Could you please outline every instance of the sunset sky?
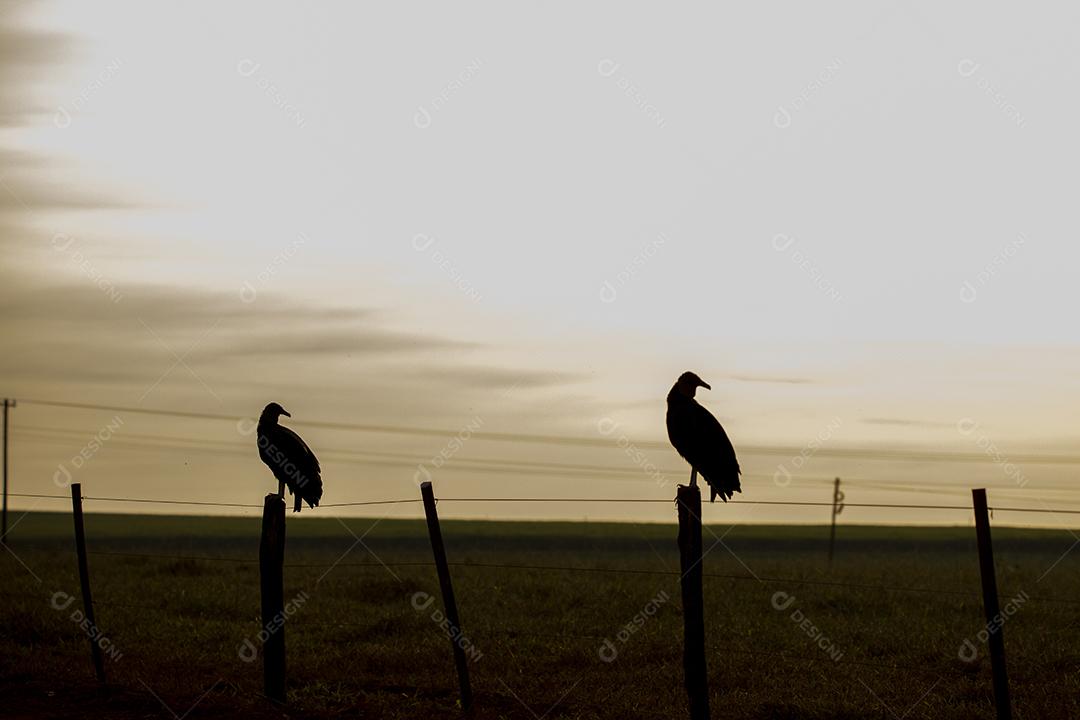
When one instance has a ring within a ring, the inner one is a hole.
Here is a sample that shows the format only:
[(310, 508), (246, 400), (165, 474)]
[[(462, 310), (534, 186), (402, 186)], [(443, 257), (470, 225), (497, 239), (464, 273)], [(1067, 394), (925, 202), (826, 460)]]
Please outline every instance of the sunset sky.
[[(744, 465), (743, 500), (828, 501), (833, 477), (844, 477), (848, 502), (970, 504), (969, 487), (990, 487), (991, 504), (1080, 509), (1076, 408), (1080, 406), (1080, 247), (1073, 236), (1080, 145), (1074, 140), (1077, 7), (848, 3), (826, 14), (815, 6), (640, 10), (618, 3), (506, 10), (499, 4), (386, 6), (20, 2), (0, 9), (0, 286), (3, 395), (20, 399), (12, 414), (12, 493), (66, 494), (53, 478), (62, 464), (88, 495), (258, 504), (277, 485), (234, 420), (60, 407), (35, 400), (249, 418), (277, 400), (324, 462), (325, 504), (419, 497), (413, 478), (457, 438), (461, 448), (432, 475), (440, 497), (671, 498), (689, 469), (664, 443), (664, 397), (678, 374), (691, 368), (713, 385), (698, 398), (724, 422)], [(464, 502), (444, 507), (446, 517), (674, 520), (672, 505)], [(828, 508), (720, 504), (706, 509), (706, 522), (828, 522)], [(971, 512), (848, 508), (843, 522), (968, 524)], [(259, 512), (98, 502), (88, 511)], [(1064, 526), (1069, 516), (999, 514), (995, 522)], [(587, 439), (591, 444), (493, 440), (485, 432)], [(63, 501), (15, 497), (14, 509), (64, 510)], [(71, 459), (103, 432), (110, 436), (76, 469)], [(310, 515), (375, 513), (362, 508), (319, 508)], [(385, 514), (415, 517), (420, 508), (404, 504)], [(357, 424), (368, 429), (335, 429), (305, 421)]]

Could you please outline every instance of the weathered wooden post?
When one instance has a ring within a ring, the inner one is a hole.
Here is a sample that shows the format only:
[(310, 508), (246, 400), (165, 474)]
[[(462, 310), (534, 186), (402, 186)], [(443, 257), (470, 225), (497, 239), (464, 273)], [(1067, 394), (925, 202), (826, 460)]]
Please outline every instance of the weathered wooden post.
[(263, 644), (264, 692), (267, 697), (275, 702), (284, 703), (286, 699), (285, 638), (284, 617), (284, 585), (283, 568), (285, 537), (285, 502), (279, 495), (272, 493), (265, 497), (259, 558), (260, 570), (262, 634), (267, 635)]
[[(81, 483), (72, 483), (71, 490), (76, 550), (81, 589), (84, 606), (84, 615), (93, 630), (97, 628), (89, 578), (82, 507)], [(94, 632), (89, 633), (92, 659), (98, 681), (102, 684), (106, 682), (103, 659), (100, 647), (96, 641)]]
[(836, 477), (834, 483), (834, 488), (832, 512), (828, 559), (830, 567), (832, 565), (834, 554), (837, 518), (843, 508), (844, 493), (840, 489), (840, 478)]
[(984, 609), (987, 625), (989, 654), (990, 652), (996, 712), (998, 720), (1011, 720), (1011, 706), (1004, 649), (1003, 629), (999, 620), (1000, 612), (991, 539), (986, 489), (972, 489)]
[(9, 462), (9, 409), (16, 406), (16, 401), (5, 398), (3, 402), (3, 434), (2, 439), (3, 461), (3, 489), (2, 516), (2, 528), (0, 528), (0, 543), (6, 544), (6, 539), (8, 527), (8, 484)]
[(710, 716), (704, 633), (701, 498), (698, 487), (680, 485), (677, 490), (678, 518), (679, 523), (678, 544), (680, 552), (681, 588), (684, 623), (684, 673), (691, 720), (707, 720)]
[(424, 481), (420, 486), (426, 515), (427, 523), (444, 604), (445, 616), (450, 625), (450, 633), (454, 659), (459, 681), (462, 709), (467, 712), (472, 707), (472, 696), (467, 661), (464, 650), (459, 641), (462, 636), (462, 632), (440, 527), (431, 481)]

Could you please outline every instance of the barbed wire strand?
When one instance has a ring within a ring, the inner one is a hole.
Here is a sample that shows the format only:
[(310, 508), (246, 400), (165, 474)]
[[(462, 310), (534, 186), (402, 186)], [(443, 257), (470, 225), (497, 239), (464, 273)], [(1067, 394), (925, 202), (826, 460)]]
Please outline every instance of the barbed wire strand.
[[(439, 497), (436, 502), (529, 502), (616, 503), (673, 503), (675, 499), (641, 498), (606, 498), (468, 497)], [(257, 504), (142, 498), (83, 496), (82, 500), (117, 502), (170, 504), (227, 507), (259, 508), (264, 506)], [(889, 503), (863, 503), (843, 502), (844, 507), (891, 509), (972, 510), (972, 506), (960, 505), (907, 504)], [(832, 507), (834, 503), (825, 501), (780, 501), (758, 500), (731, 500), (730, 505), (763, 505), (804, 507)], [(1080, 514), (1080, 509), (1048, 508), (1031, 508), (1007, 506), (993, 506), (988, 508), (991, 512), (1017, 512), (1071, 514)], [(319, 507), (341, 507), (420, 503), (422, 498), (407, 498), (326, 504)], [(70, 499), (68, 495), (9, 493), (11, 497)]]

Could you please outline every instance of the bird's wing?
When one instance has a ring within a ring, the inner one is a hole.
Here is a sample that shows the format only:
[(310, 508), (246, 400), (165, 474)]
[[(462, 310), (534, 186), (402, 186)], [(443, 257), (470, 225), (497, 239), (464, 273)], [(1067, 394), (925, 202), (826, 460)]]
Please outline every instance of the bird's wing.
[(719, 465), (728, 468), (734, 468), (735, 472), (741, 473), (733, 445), (724, 429), (717, 419), (707, 409), (695, 402), (692, 406), (697, 443), (702, 451), (707, 453), (713, 460), (709, 465)]
[(725, 501), (735, 492), (742, 491), (739, 479), (740, 469), (733, 445), (718, 420), (706, 409), (695, 401), (675, 399), (669, 406), (668, 429), (671, 440), (677, 451), (702, 475), (713, 491), (713, 497), (720, 495)]
[(319, 462), (313, 451), (299, 435), (289, 428), (284, 426), (279, 426), (282, 438), (287, 438), (292, 449), (297, 450), (293, 455), (299, 458), (307, 458), (317, 474), (320, 470)]
[[(317, 458), (312, 450), (297, 433), (284, 426), (278, 425), (266, 433), (268, 444), (265, 448), (260, 445), (260, 453), (264, 461), (271, 469), (277, 478), (287, 484), (291, 492), (301, 497), (313, 507), (317, 505), (322, 495), (321, 469)], [(292, 465), (291, 473), (287, 468)]]

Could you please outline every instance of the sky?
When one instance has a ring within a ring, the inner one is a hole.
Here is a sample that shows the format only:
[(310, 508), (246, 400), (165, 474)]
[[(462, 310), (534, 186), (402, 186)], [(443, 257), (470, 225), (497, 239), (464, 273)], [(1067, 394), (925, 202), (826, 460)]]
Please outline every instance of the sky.
[[(744, 501), (829, 502), (838, 475), (849, 503), (970, 504), (970, 487), (990, 487), (991, 504), (1074, 509), (1080, 361), (1072, 206), (1080, 148), (1074, 141), (1077, 8), (1064, 2), (1024, 8), (967, 3), (837, 3), (809, 6), (508, 6), (501, 4), (286, 5), (11, 2), (0, 7), (0, 284), (3, 395), (20, 400), (12, 415), (11, 492), (62, 495), (73, 480), (89, 495), (257, 504), (275, 485), (238, 420), (277, 400), (323, 460), (327, 504), (417, 497), (417, 468), (428, 468), (440, 497), (644, 498), (653, 504), (457, 502), (450, 517), (671, 521), (669, 501), (689, 470), (665, 443), (664, 397), (678, 374), (691, 368), (713, 385), (698, 398), (724, 422), (744, 466)], [(707, 509), (706, 522), (828, 522), (829, 508), (741, 504)], [(970, 524), (970, 511), (851, 508), (843, 522)], [(254, 509), (144, 506), (98, 501), (87, 511), (258, 512)], [(1069, 525), (1066, 514), (1000, 514), (1010, 524)], [(63, 501), (15, 497), (15, 509), (63, 509)], [(391, 516), (416, 516), (418, 506), (379, 507)], [(589, 443), (522, 441), (537, 433)], [(335, 514), (372, 514), (371, 507), (336, 507)], [(63, 407), (33, 400), (125, 409)]]

